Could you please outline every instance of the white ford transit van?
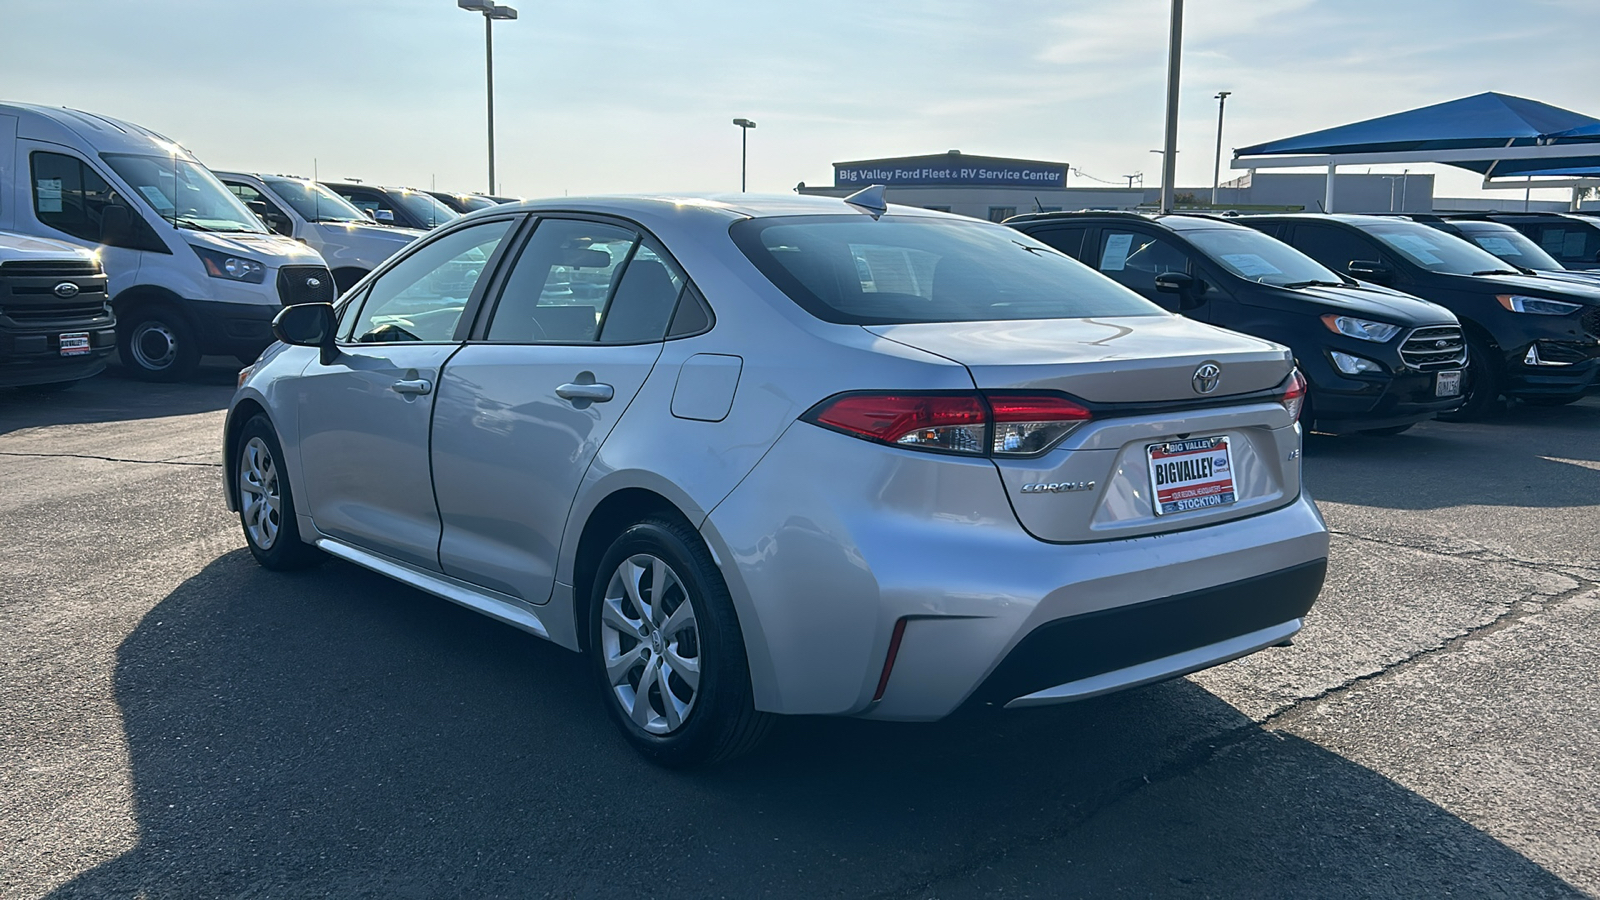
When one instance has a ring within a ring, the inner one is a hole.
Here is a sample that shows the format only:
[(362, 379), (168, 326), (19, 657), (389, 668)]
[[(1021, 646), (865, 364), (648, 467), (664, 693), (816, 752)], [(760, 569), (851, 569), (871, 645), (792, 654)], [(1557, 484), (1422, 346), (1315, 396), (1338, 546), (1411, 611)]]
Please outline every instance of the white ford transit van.
[(193, 372), (202, 354), (227, 354), (248, 362), (273, 340), (269, 323), (283, 304), (332, 301), (336, 296), (332, 276), (315, 248), (272, 233), (183, 147), (141, 126), (75, 110), (0, 102), (0, 229), (58, 240), (99, 251), (117, 321), (117, 346), (122, 362), (141, 378), (164, 381), (179, 380)]
[(274, 232), (300, 240), (319, 251), (331, 270), (340, 294), (395, 252), (424, 233), (419, 230), (374, 224), (368, 216), (349, 202), (323, 185), (311, 180), (287, 176), (217, 171), (217, 178)]

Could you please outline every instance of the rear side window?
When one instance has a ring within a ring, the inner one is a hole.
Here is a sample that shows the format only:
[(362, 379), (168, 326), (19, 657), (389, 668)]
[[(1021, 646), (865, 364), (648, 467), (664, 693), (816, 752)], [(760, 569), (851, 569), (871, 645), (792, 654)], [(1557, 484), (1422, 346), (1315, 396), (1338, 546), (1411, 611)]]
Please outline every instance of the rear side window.
[(1036, 229), (1028, 231), (1033, 237), (1075, 258), (1081, 258), (1082, 245), (1086, 231), (1086, 227), (1054, 227), (1056, 228)]
[(1334, 227), (1300, 224), (1294, 228), (1292, 245), (1306, 255), (1327, 267), (1339, 272), (1347, 271), (1350, 261), (1382, 261), (1382, 252), (1368, 240)]
[(504, 287), (486, 333), (489, 341), (516, 343), (588, 343), (596, 340), (601, 320), (615, 283), (639, 238), (632, 229), (582, 220), (543, 219), (519, 254)]
[(1546, 252), (1560, 260), (1568, 262), (1593, 262), (1600, 258), (1600, 236), (1595, 230), (1580, 224), (1542, 225), (1539, 235), (1539, 244)]
[(975, 221), (886, 216), (878, 220), (856, 215), (748, 219), (735, 224), (730, 232), (736, 244), (762, 273), (803, 309), (825, 321), (850, 324), (878, 324), (1157, 315), (1165, 311), (1040, 242), (1011, 229)]

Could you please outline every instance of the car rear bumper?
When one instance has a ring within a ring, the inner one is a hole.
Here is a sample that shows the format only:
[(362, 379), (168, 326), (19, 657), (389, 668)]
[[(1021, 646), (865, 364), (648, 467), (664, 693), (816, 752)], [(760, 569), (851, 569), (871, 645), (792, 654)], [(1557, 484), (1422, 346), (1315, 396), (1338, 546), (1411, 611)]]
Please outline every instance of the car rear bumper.
[[(890, 449), (802, 424), (792, 427), (739, 487), (711, 513), (701, 530), (725, 574), (744, 633), (758, 709), (789, 714), (839, 714), (908, 721), (941, 719), (968, 701), (1004, 704), (1044, 689), (1112, 673), (1106, 691), (1220, 662), (1241, 652), (1231, 644), (1177, 665), (1169, 674), (1123, 670), (1279, 626), (1298, 620), (1315, 597), (1329, 548), (1326, 528), (1313, 503), (1303, 493), (1276, 509), (1216, 524), (1130, 538), (1072, 544), (1046, 544), (1022, 530), (992, 463)], [(1051, 641), (1079, 642), (1111, 626), (1113, 645), (1062, 668), (1029, 662)], [(1244, 601), (1246, 610), (1215, 614)]]

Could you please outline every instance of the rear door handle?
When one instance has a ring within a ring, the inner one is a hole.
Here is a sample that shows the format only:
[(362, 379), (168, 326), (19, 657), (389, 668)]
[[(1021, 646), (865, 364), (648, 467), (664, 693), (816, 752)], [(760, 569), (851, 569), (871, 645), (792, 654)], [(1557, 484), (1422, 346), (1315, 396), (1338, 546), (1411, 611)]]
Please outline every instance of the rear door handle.
[(394, 383), (391, 388), (398, 393), (405, 395), (424, 395), (431, 392), (433, 385), (428, 379), (415, 379), (413, 380), (401, 380)]
[(576, 383), (568, 383), (559, 386), (554, 390), (557, 396), (570, 401), (608, 402), (616, 396), (612, 385), (597, 383), (582, 384)]

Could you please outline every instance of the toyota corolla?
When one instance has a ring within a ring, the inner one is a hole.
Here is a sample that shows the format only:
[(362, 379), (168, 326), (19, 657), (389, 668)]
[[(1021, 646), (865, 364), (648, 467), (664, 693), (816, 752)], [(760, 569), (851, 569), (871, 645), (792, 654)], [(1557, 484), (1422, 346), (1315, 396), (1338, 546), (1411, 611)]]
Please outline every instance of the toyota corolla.
[(799, 197), (561, 199), (502, 206), (450, 222), (382, 264), (333, 305), (286, 307), (274, 325), (279, 341), (242, 375), (225, 430), (227, 497), (260, 564), (286, 570), (336, 556), (588, 655), (603, 704), (628, 740), (657, 763), (687, 766), (731, 757), (755, 745), (778, 713), (928, 721), (971, 707), (1027, 707), (1067, 702), (1181, 675), (1289, 641), (1322, 587), (1328, 544), (1324, 523), (1300, 483), (1298, 416), (1306, 388), (1285, 347), (1173, 315), (1033, 238), (988, 222), (884, 204), (880, 188), (842, 200)]

